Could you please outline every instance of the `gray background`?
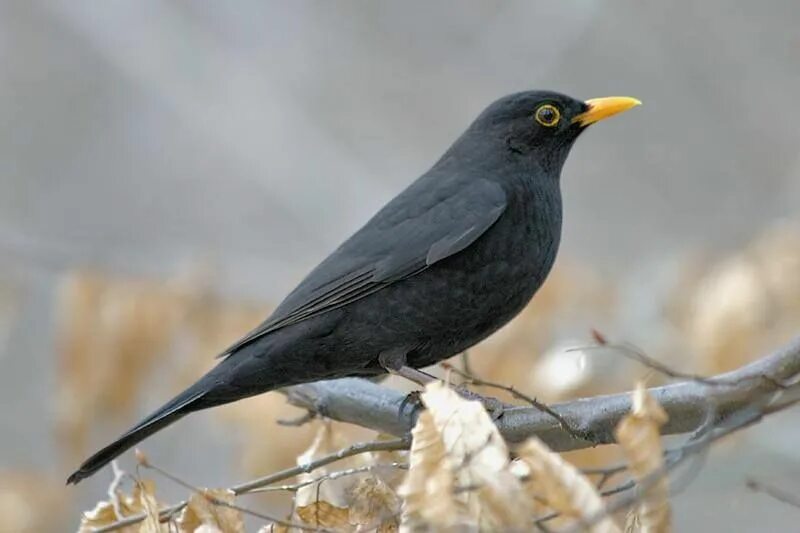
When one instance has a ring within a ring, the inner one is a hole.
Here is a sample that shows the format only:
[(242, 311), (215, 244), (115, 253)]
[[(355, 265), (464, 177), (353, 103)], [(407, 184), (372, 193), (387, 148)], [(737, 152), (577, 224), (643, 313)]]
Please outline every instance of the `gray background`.
[[(533, 2), (529, 1), (279, 2), (96, 2), (77, 0), (40, 2), (0, 1), (0, 277), (24, 289), (23, 303), (11, 328), (0, 327), (0, 467), (58, 468), (48, 423), (53, 382), (53, 287), (63, 272), (86, 264), (128, 274), (166, 276), (199, 259), (216, 265), (218, 290), (225, 294), (275, 302), (309, 268), (402, 187), (427, 168), (476, 113), (497, 96), (525, 88), (551, 88), (583, 98), (623, 93), (641, 98), (646, 105), (592, 130), (580, 140), (562, 173), (566, 215), (562, 256), (627, 280), (687, 249), (726, 250), (739, 247), (777, 219), (795, 215), (800, 195), (800, 32), (800, 4), (795, 0), (764, 2), (729, 1)], [(800, 512), (746, 492), (741, 486), (744, 474), (756, 469), (779, 480), (798, 480), (800, 461), (785, 439), (756, 439), (760, 450), (712, 461), (694, 485), (675, 500), (679, 529), (759, 530), (796, 525)], [(227, 469), (206, 456), (225, 457), (225, 437), (217, 434), (194, 452), (210, 477)], [(80, 486), (79, 509), (100, 497), (106, 479)], [(762, 429), (766, 435), (798, 423), (789, 414)], [(208, 431), (203, 422), (191, 420), (183, 433)]]

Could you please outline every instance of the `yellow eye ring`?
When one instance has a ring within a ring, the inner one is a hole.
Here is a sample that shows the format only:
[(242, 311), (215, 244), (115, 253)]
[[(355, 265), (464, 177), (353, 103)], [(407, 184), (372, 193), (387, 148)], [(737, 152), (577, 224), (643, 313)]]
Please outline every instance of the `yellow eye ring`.
[(554, 127), (560, 122), (561, 114), (556, 106), (549, 104), (545, 104), (536, 109), (535, 118), (538, 123), (546, 127)]

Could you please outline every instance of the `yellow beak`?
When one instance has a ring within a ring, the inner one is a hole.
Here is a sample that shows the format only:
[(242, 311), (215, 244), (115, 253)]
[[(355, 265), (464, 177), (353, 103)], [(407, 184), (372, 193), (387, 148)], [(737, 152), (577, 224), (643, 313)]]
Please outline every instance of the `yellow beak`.
[(585, 103), (589, 106), (588, 110), (574, 117), (571, 122), (579, 124), (584, 127), (609, 117), (628, 110), (636, 106), (641, 105), (641, 101), (637, 99), (629, 97), (605, 97), (587, 100)]

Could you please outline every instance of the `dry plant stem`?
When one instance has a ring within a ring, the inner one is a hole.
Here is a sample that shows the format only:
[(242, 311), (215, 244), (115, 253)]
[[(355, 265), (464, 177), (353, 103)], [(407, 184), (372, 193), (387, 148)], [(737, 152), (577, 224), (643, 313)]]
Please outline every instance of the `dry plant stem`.
[(463, 369), (463, 373), (474, 378), (477, 377), (471, 366), (469, 353), (466, 349), (465, 351), (461, 353), (461, 358)]
[[(651, 483), (655, 483), (661, 476), (665, 475), (681, 462), (693, 455), (700, 454), (707, 450), (710, 443), (735, 430), (742, 429), (753, 422), (753, 418), (760, 418), (761, 414), (746, 413), (744, 417), (739, 413), (739, 422), (731, 425), (733, 429), (727, 433), (716, 436), (712, 435), (714, 418), (712, 410), (708, 410), (705, 422), (689, 436), (685, 444), (676, 448), (665, 450), (665, 465), (664, 469), (655, 473), (647, 480)], [(597, 489), (602, 497), (609, 497), (636, 489), (637, 485), (634, 480), (628, 479), (619, 483), (611, 488), (603, 490), (604, 485), (613, 477), (628, 470), (629, 466), (625, 463), (601, 468), (583, 469), (584, 475), (599, 475), (600, 478), (596, 484)], [(544, 523), (559, 517), (560, 513), (552, 512), (535, 520), (534, 525), (544, 531)], [(635, 503), (647, 486), (646, 483), (639, 487), (640, 491), (622, 502)], [(601, 514), (598, 520), (606, 516)]]
[[(750, 406), (762, 405), (757, 418), (784, 408), (800, 399), (800, 336), (777, 351), (737, 370), (700, 381), (694, 379), (648, 390), (669, 414), (670, 420), (662, 429), (662, 434), (675, 434), (695, 431), (708, 423), (709, 407), (713, 408), (714, 422), (720, 422)], [(242, 494), (357, 454), (373, 451), (408, 449), (409, 442), (406, 437), (415, 420), (415, 413), (399, 409), (407, 395), (364, 379), (344, 378), (294, 386), (282, 391), (291, 403), (336, 420), (352, 423), (384, 433), (405, 437), (391, 441), (378, 441), (356, 444), (308, 464), (284, 470), (231, 488), (235, 494)], [(596, 443), (614, 443), (613, 428), (631, 409), (630, 393), (623, 393), (582, 399), (551, 406), (552, 411), (556, 413), (580, 434), (589, 434)], [(586, 448), (594, 444), (567, 432), (558, 420), (534, 407), (514, 407), (506, 410), (496, 424), (506, 440), (518, 443), (535, 434), (556, 452)], [(97, 530), (102, 532), (115, 530), (145, 519), (142, 513)], [(160, 511), (161, 517), (168, 517), (184, 508), (186, 501)], [(718, 383), (706, 383), (708, 379)]]
[(295, 418), (291, 419), (280, 419), (276, 420), (277, 424), (288, 427), (299, 427), (311, 421), (317, 417), (317, 413), (310, 410), (306, 410), (306, 412), (299, 416)]
[[(137, 514), (118, 521), (112, 524), (107, 525), (93, 530), (93, 533), (104, 533), (118, 530), (123, 528), (140, 522), (144, 520), (145, 516), (144, 514)], [(179, 512), (188, 504), (184, 501), (160, 510), (159, 515), (161, 522), (165, 521)]]
[[(137, 467), (137, 472), (139, 467), (150, 469), (155, 471), (177, 484), (194, 492), (201, 494), (213, 505), (225, 507), (236, 510), (244, 514), (250, 515), (275, 524), (305, 531), (331, 531), (323, 528), (310, 526), (285, 520), (225, 501), (219, 499), (204, 493), (202, 489), (196, 487), (173, 474), (153, 464), (149, 460), (141, 463)], [(171, 512), (168, 516), (172, 516), (175, 514)]]
[(258, 493), (282, 491), (295, 492), (306, 486), (313, 485), (325, 481), (329, 481), (352, 475), (386, 469), (393, 469), (408, 470), (408, 463), (390, 463), (367, 465), (360, 467), (355, 467), (343, 470), (333, 472), (311, 479), (299, 483), (275, 486), (270, 486), (258, 488), (247, 492), (246, 494), (254, 494)]
[[(230, 488), (234, 495), (241, 495), (271, 484), (305, 473), (309, 473), (321, 467), (343, 459), (364, 453), (382, 451), (404, 450), (408, 449), (410, 442), (406, 439), (396, 439), (392, 440), (381, 440), (359, 443), (350, 446), (306, 464), (283, 470)], [(117, 530), (132, 524), (140, 522), (145, 518), (145, 514), (137, 514), (101, 528), (96, 529), (95, 533), (103, 533)], [(187, 501), (184, 501), (161, 510), (158, 515), (164, 520), (180, 511), (187, 505)], [(180, 484), (194, 490), (192, 486), (159, 469), (158, 471)], [(317, 528), (309, 528), (313, 530), (320, 530)], [(153, 468), (152, 463), (148, 467)]]
[(581, 471), (584, 475), (589, 476), (597, 475), (598, 479), (595, 485), (598, 490), (602, 490), (606, 483), (617, 475), (627, 471), (629, 466), (626, 464), (620, 464), (602, 468), (581, 469)]
[(781, 488), (770, 485), (754, 479), (748, 479), (746, 483), (747, 488), (756, 492), (761, 492), (779, 501), (800, 509), (800, 494), (795, 494)]
[[(613, 344), (603, 343), (596, 346), (578, 347), (567, 350), (567, 352), (600, 348), (616, 350), (617, 354), (641, 364), (661, 374), (673, 379), (678, 379), (692, 381), (708, 385), (721, 386), (730, 386), (738, 384), (738, 380), (734, 379), (726, 379), (723, 377), (708, 377), (676, 370), (647, 355), (644, 351), (630, 344), (625, 343), (621, 344)], [(778, 388), (785, 388), (786, 386), (778, 380), (773, 379), (769, 376), (763, 375), (762, 379)]]
[[(693, 431), (702, 425), (708, 416), (709, 406), (713, 406), (716, 422), (747, 405), (761, 401), (780, 389), (783, 398), (775, 405), (800, 397), (800, 336), (777, 351), (737, 370), (708, 379), (723, 382), (725, 386), (689, 380), (648, 390), (668, 413), (671, 420), (662, 428), (663, 434), (679, 434)], [(284, 391), (291, 404), (314, 410), (327, 417), (398, 436), (406, 435), (413, 425), (415, 414), (398, 410), (406, 394), (358, 378), (345, 378), (295, 386)], [(596, 443), (614, 443), (613, 428), (631, 409), (631, 394), (627, 393), (599, 396), (552, 405), (550, 409), (561, 417), (580, 435), (588, 435)], [(594, 443), (574, 436), (550, 415), (532, 407), (514, 407), (506, 410), (496, 423), (503, 436), (510, 442), (521, 442), (534, 434), (557, 452), (591, 447)]]
[(346, 458), (364, 453), (379, 451), (405, 450), (409, 448), (410, 442), (406, 439), (380, 440), (355, 444), (329, 455), (320, 458), (309, 463), (291, 468), (244, 483), (229, 488), (236, 496), (295, 476), (304, 473), (309, 473), (316, 469), (326, 465)]
[(118, 465), (116, 460), (110, 462), (114, 476), (112, 482), (109, 486), (108, 493), (109, 499), (117, 516), (121, 516), (122, 514), (119, 503), (119, 499), (117, 491), (127, 475)]

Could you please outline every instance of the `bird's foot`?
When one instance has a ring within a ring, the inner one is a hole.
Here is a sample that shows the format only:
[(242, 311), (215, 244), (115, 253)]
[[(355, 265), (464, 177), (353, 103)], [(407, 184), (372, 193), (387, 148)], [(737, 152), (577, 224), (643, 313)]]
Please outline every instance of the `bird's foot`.
[(412, 418), (416, 415), (418, 411), (424, 410), (425, 408), (421, 395), (422, 391), (412, 391), (405, 396), (405, 397), (401, 402), (399, 408), (399, 414), (402, 416), (405, 412), (406, 408), (410, 408), (410, 415)]
[[(455, 390), (460, 396), (468, 400), (477, 401), (481, 403), (494, 422), (502, 417), (506, 409), (513, 406), (493, 397), (484, 396), (469, 390), (462, 386), (455, 388)], [(417, 411), (425, 408), (422, 398), (422, 391), (412, 391), (406, 395), (400, 404), (399, 412), (402, 416), (409, 407), (412, 417)]]

